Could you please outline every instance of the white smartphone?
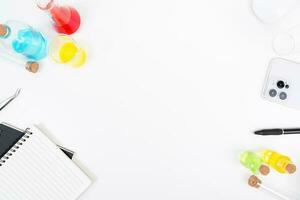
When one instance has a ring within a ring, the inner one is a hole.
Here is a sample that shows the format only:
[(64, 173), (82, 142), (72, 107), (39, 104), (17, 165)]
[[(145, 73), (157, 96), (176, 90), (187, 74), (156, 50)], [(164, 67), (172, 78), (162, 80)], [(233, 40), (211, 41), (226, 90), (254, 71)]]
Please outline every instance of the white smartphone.
[(263, 88), (262, 95), (263, 98), (272, 102), (276, 102), (289, 107), (296, 108), (300, 109), (300, 63), (298, 63), (291, 61), (279, 58), (275, 58), (270, 61)]

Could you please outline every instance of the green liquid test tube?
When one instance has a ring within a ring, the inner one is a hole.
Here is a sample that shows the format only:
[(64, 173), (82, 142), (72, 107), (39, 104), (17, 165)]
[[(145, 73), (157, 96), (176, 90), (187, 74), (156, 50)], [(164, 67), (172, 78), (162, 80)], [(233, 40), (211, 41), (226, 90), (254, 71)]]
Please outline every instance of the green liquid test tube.
[(241, 164), (247, 168), (248, 169), (255, 174), (261, 173), (263, 175), (268, 175), (270, 171), (269, 167), (265, 165), (261, 157), (259, 157), (256, 153), (249, 151), (244, 151), (240, 156), (240, 160)]

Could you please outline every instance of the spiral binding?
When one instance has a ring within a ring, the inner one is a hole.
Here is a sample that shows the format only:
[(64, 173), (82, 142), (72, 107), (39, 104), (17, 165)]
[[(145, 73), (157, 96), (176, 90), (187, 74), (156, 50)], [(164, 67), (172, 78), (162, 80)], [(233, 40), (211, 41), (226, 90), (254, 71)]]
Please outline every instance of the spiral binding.
[(22, 144), (28, 140), (26, 139), (29, 139), (33, 133), (30, 130), (30, 128), (26, 128), (28, 129), (25, 129), (24, 133), (25, 133), (23, 137), (19, 139), (19, 141), (4, 155), (0, 160), (0, 168), (12, 155), (13, 157), (13, 153), (15, 153), (20, 147), (20, 146), (24, 145)]

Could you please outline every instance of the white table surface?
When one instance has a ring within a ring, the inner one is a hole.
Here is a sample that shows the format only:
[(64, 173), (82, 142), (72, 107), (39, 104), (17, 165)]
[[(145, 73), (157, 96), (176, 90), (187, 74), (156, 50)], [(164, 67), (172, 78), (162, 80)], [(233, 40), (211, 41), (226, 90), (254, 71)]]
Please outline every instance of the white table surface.
[[(95, 180), (94, 185), (79, 199), (84, 200), (128, 200), (160, 200), (202, 199), (217, 200), (221, 199), (266, 200), (273, 199), (271, 195), (249, 188), (246, 182), (250, 173), (239, 164), (238, 155), (243, 149), (258, 150), (265, 148), (271, 148), (289, 155), (293, 158), (296, 164), (300, 164), (299, 136), (262, 138), (253, 136), (252, 130), (270, 127), (300, 127), (300, 111), (291, 109), (264, 101), (260, 96), (263, 81), (269, 59), (277, 55), (272, 51), (271, 44), (272, 38), (279, 32), (300, 23), (300, 14), (299, 9), (292, 13), (279, 23), (272, 25), (264, 25), (255, 18), (250, 9), (250, 1), (232, 0), (150, 0), (75, 0), (70, 2), (81, 10), (83, 23), (79, 31), (72, 36), (87, 49), (88, 60), (84, 69), (76, 70), (66, 66), (56, 64), (49, 59), (45, 59), (40, 73), (33, 75), (18, 66), (4, 60), (0, 60), (0, 98), (5, 98), (14, 92), (20, 86), (23, 90), (18, 99), (1, 112), (0, 120), (24, 127), (33, 122), (40, 125), (57, 139), (60, 143), (77, 152), (77, 158)], [(43, 31), (50, 36), (55, 34), (49, 25), (47, 16), (35, 7), (32, 0), (2, 0), (0, 8), (0, 22), (10, 19), (22, 20)], [(299, 172), (292, 176), (272, 174), (266, 181), (283, 189), (299, 189), (300, 183)], [(300, 56), (294, 56), (294, 60), (300, 61)]]

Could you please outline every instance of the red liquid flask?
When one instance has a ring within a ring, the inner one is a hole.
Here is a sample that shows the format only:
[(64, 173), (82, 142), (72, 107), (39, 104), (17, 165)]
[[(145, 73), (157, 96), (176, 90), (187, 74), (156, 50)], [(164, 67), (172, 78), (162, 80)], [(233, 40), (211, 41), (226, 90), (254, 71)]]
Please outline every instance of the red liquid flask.
[(54, 2), (54, 0), (37, 0), (37, 6), (41, 9), (49, 13), (52, 19), (53, 25), (53, 26), (58, 33), (61, 33), (70, 35), (77, 31), (80, 26), (81, 20), (80, 16), (77, 10), (74, 8), (70, 6), (61, 6)]

